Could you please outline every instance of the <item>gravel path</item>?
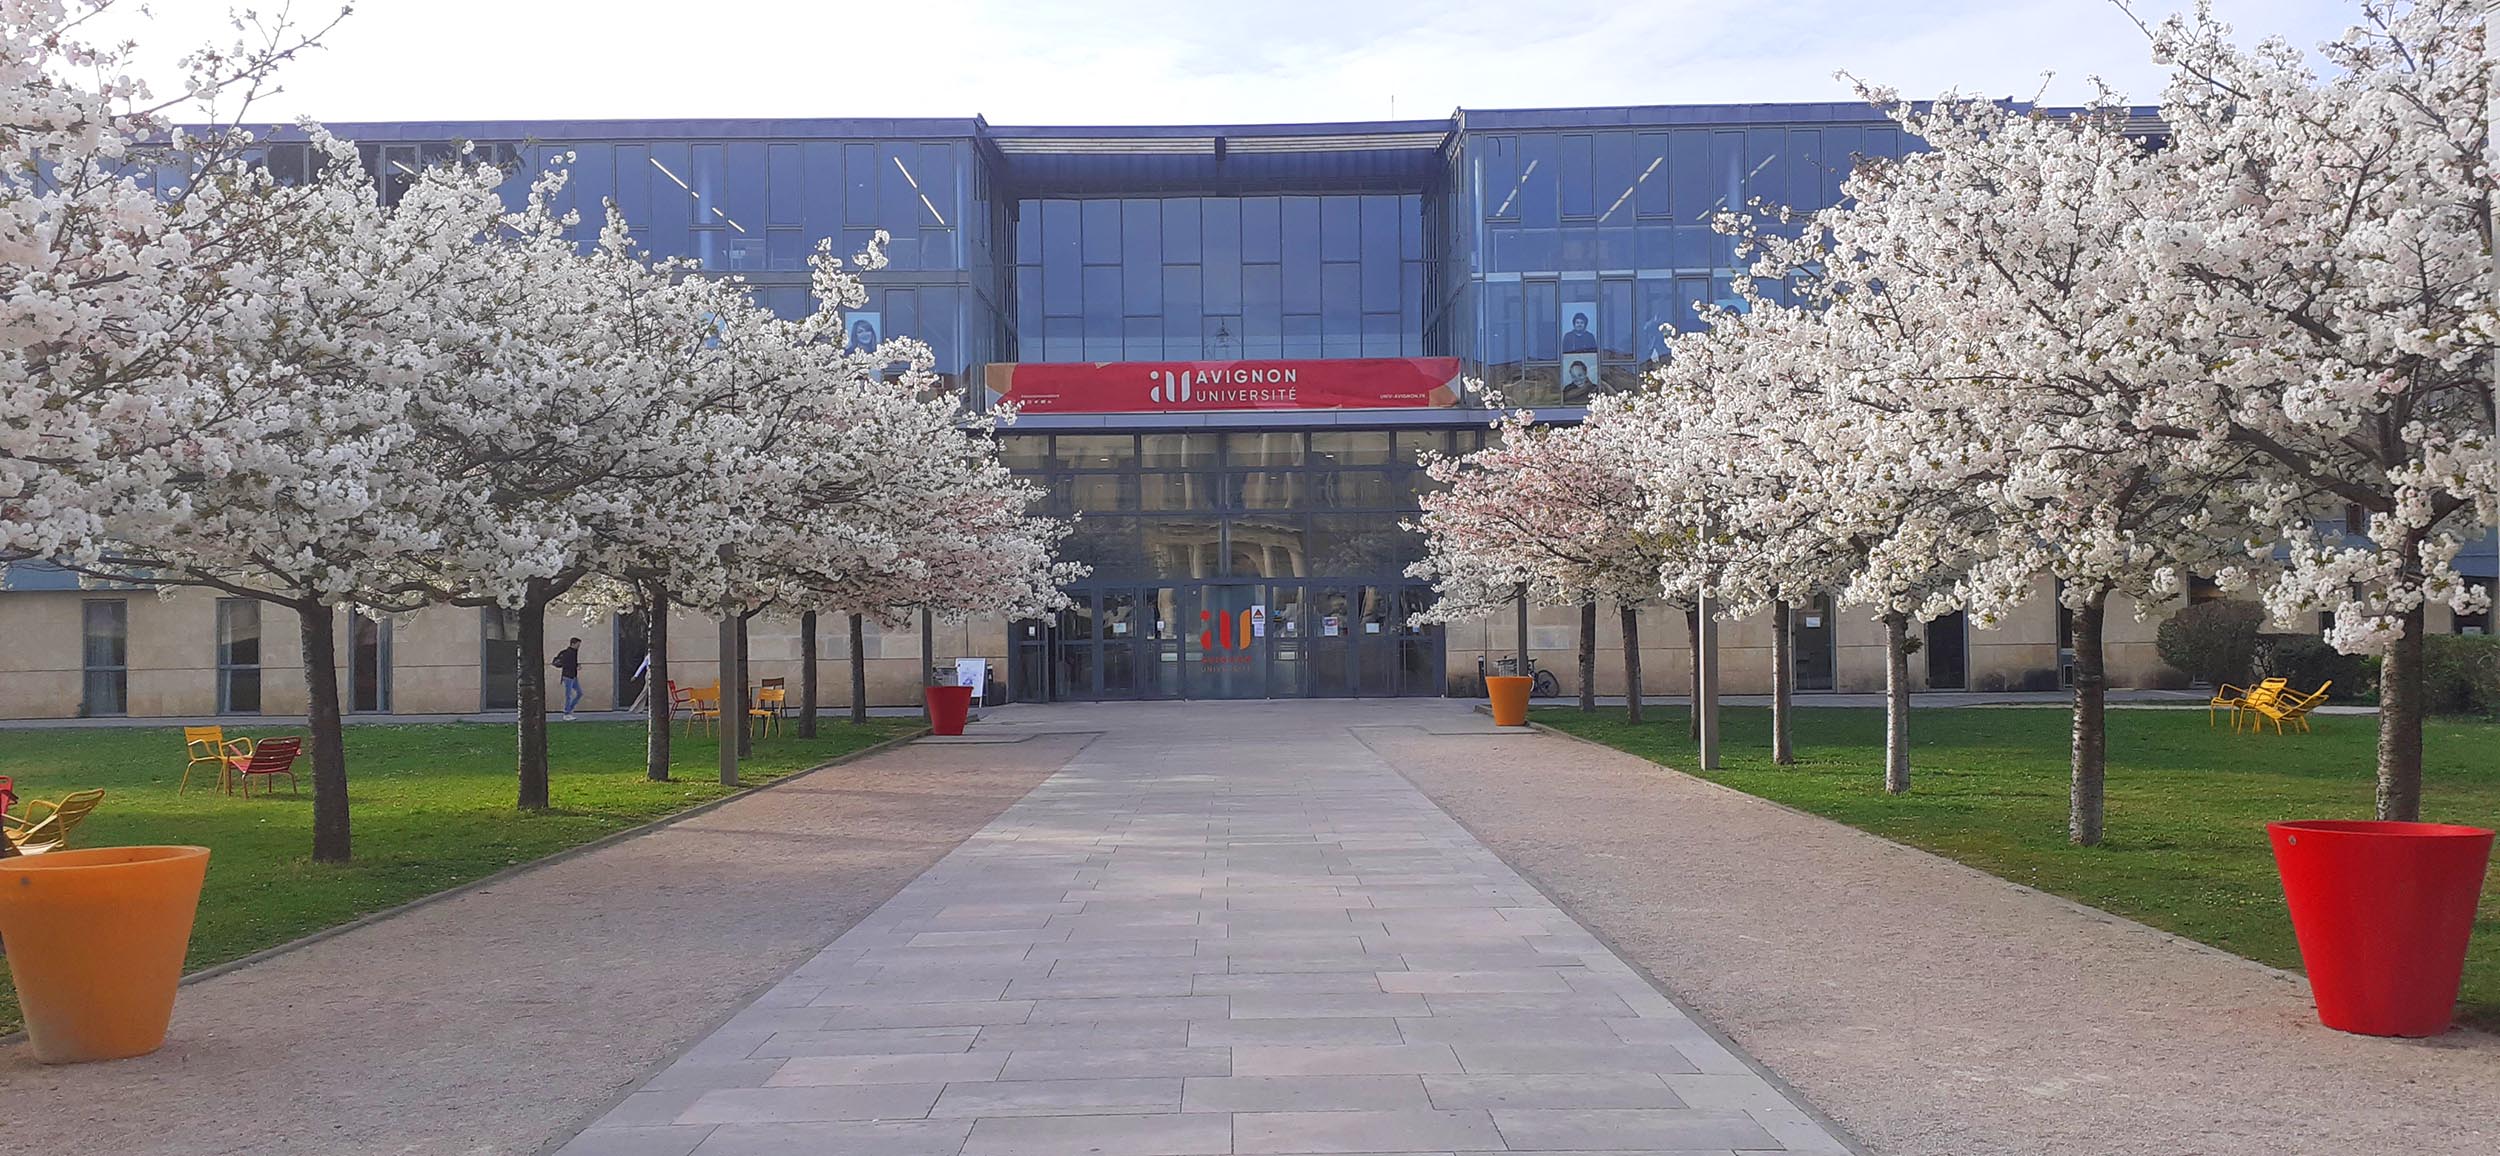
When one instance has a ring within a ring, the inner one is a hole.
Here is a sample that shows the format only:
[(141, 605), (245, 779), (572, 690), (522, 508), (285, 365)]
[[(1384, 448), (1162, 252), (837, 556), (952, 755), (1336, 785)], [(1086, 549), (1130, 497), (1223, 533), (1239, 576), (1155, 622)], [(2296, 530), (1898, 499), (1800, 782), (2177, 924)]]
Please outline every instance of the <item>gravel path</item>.
[(792, 780), (652, 833), (573, 857), (185, 988), (167, 1047), (138, 1061), (56, 1068), (35, 1065), (22, 1044), (0, 1049), (0, 1115), (13, 1137), (50, 1156), (526, 1153), (540, 1149), (604, 1110), (627, 1088), (877, 906), (1052, 773), (1086, 744), (1086, 736), (1051, 735), (997, 745), (916, 744)]
[(1462, 739), (1410, 729), (1363, 730), (1371, 747), (1512, 864), (1880, 1154), (1979, 1154), (2477, 1154), (2500, 1152), (2500, 1038), (2471, 1032), (2420, 1043), (2348, 1036), (2316, 1026), (2301, 980), (1987, 876), (1968, 868), (1586, 743), (1544, 734)]

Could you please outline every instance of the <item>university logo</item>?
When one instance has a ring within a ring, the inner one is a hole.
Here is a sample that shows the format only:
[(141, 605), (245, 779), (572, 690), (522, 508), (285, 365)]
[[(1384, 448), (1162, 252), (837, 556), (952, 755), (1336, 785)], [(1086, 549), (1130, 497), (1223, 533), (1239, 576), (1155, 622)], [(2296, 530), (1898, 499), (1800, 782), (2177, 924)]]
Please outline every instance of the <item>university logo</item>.
[(1200, 637), (1201, 651), (1210, 653), (1222, 650), (1244, 650), (1249, 647), (1253, 634), (1253, 610), (1245, 609), (1235, 614), (1218, 614), (1202, 610), (1200, 616), (1202, 623), (1211, 624), (1209, 629), (1202, 629)]
[(1149, 389), (1149, 400), (1157, 403), (1176, 405), (1191, 399), (1193, 373), (1187, 368), (1149, 370), (1149, 377), (1159, 383)]

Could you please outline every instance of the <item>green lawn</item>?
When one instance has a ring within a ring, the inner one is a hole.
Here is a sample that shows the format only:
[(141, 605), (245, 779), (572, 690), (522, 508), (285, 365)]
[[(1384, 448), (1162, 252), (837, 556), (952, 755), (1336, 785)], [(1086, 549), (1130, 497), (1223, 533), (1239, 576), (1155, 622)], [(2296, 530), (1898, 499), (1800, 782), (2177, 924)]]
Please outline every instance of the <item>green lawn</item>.
[[(355, 862), (339, 868), (310, 862), (310, 764), (298, 762), (304, 792), (246, 799), (219, 794), (206, 767), (178, 797), (183, 761), (179, 728), (0, 730), (0, 775), (14, 775), (21, 798), (57, 798), (71, 790), (103, 786), (108, 797), (73, 838), (73, 847), (199, 843), (213, 852), (188, 961), (189, 968), (210, 966), (735, 792), (717, 783), (718, 745), (711, 738), (678, 736), (673, 783), (650, 783), (643, 774), (643, 728), (631, 722), (552, 723), (552, 809), (529, 815), (515, 809), (514, 729), (510, 724), (351, 725), (347, 732)], [(741, 771), (748, 785), (760, 784), (918, 728), (918, 718), (879, 718), (857, 728), (846, 721), (823, 722), (817, 740), (777, 736), (760, 740)], [(18, 1027), (14, 987), (0, 968), (0, 1033)], [(302, 729), (254, 727), (227, 731), (259, 738)]]
[[(2083, 850), (2066, 843), (2069, 713), (2060, 708), (1920, 709), (1912, 714), (1912, 792), (1896, 798), (1881, 791), (1883, 715), (1875, 709), (1805, 708), (1796, 712), (1797, 765), (1782, 768), (1768, 761), (1768, 709), (1728, 708), (1721, 770), (1704, 777), (2273, 965), (2298, 971), (2300, 963), (2263, 826), (2269, 820), (2371, 817), (2376, 719), (2357, 716), (2318, 717), (2310, 736), (2239, 735), (2208, 729), (2204, 710), (2111, 710), (2106, 843)], [(2487, 827), (2500, 824), (2500, 725), (2435, 719), (2426, 737), (2425, 818)], [(1679, 707), (1650, 711), (1651, 722), (1633, 728), (1618, 709), (1585, 716), (1569, 708), (1539, 708), (1535, 721), (1682, 769), (1693, 766), (1686, 711)], [(2500, 871), (2488, 876), (2464, 981), (2461, 1018), (2500, 1028)]]

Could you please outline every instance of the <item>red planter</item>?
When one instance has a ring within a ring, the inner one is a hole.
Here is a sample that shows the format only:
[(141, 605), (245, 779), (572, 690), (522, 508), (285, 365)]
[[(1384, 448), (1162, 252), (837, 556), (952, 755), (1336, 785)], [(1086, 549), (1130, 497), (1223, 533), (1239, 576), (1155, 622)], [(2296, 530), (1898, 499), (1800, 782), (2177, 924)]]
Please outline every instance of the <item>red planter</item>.
[(2268, 831), (2321, 1022), (2331, 1028), (2366, 1035), (2421, 1037), (2437, 1035), (2449, 1027), (2494, 835), (2490, 830), (2455, 825), (2370, 821), (2306, 821), (2269, 824)]
[(934, 686), (925, 688), (924, 693), (933, 734), (945, 736), (961, 736), (964, 732), (973, 691), (969, 686)]

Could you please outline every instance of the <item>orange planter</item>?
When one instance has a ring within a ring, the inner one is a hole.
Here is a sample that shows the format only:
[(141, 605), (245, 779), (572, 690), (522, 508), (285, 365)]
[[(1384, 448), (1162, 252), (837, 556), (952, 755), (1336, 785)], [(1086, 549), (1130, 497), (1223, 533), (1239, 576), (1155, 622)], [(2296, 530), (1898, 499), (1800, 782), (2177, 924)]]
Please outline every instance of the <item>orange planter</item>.
[(1486, 682), (1491, 705), (1491, 713), (1497, 726), (1524, 726), (1527, 720), (1528, 704), (1534, 678), (1525, 676), (1487, 676)]
[(48, 1064), (127, 1058), (156, 1050), (165, 1038), (209, 856), (208, 848), (191, 846), (141, 846), (55, 852), (0, 860), (0, 929), (35, 1058)]

